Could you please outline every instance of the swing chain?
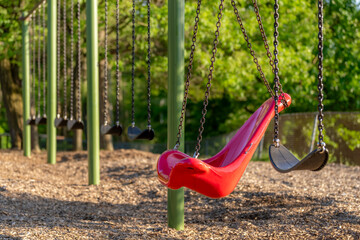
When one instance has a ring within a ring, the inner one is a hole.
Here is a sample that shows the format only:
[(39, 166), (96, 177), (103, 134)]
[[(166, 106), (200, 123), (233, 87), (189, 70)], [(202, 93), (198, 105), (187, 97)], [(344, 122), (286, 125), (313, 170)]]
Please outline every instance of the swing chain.
[(256, 0), (253, 0), (254, 12), (255, 12), (259, 27), (260, 32), (262, 37), (267, 54), (267, 56), (269, 59), (269, 63), (272, 69), (273, 74), (275, 70), (274, 63), (272, 57), (272, 55), (270, 49), (265, 32), (261, 19), (258, 6)]
[(45, 34), (46, 22), (45, 17), (46, 19), (45, 9), (45, 5), (46, 1), (45, 1), (42, 6), (43, 14), (42, 18), (43, 36), (43, 57), (42, 61), (43, 67), (43, 116), (46, 117), (46, 38)]
[(323, 143), (323, 128), (324, 130), (323, 119), (324, 116), (323, 111), (324, 106), (323, 103), (323, 50), (323, 0), (318, 0), (318, 31), (319, 29), (318, 36), (318, 61), (319, 59), (318, 66), (318, 71), (319, 69), (318, 78), (318, 102), (319, 100), (318, 109), (319, 113), (318, 114), (318, 126), (319, 134), (318, 139), (319, 143), (318, 144), (318, 148), (322, 150), (323, 153), (326, 149), (326, 145), (324, 141)]
[(76, 108), (77, 106), (76, 112), (77, 116), (76, 117), (78, 121), (81, 121), (81, 78), (81, 41), (80, 37), (81, 31), (81, 24), (80, 17), (81, 11), (80, 0), (78, 0), (77, 3), (77, 10), (78, 32), (77, 40), (78, 60), (78, 69), (77, 74), (78, 72), (77, 83), (77, 99)]
[(274, 72), (274, 90), (275, 94), (274, 98), (275, 102), (275, 106), (274, 127), (274, 144), (276, 148), (280, 147), (279, 130), (279, 114), (278, 110), (279, 88), (279, 77), (278, 56), (278, 48), (277, 50), (278, 44), (278, 34), (279, 36), (278, 28), (278, 24), (279, 12), (278, 14), (279, 7), (278, 0), (275, 0), (274, 7), (274, 43), (273, 41), (274, 47), (274, 67), (275, 65)]
[(214, 64), (216, 59), (215, 57), (217, 50), (217, 46), (219, 42), (218, 38), (220, 33), (221, 21), (223, 8), (223, 4), (224, 0), (221, 0), (219, 7), (218, 20), (216, 24), (217, 30), (216, 28), (215, 34), (215, 38), (213, 42), (213, 47), (212, 52), (211, 63), (209, 68), (208, 81), (206, 85), (207, 89), (205, 93), (205, 98), (203, 104), (202, 117), (200, 121), (199, 134), (197, 139), (197, 143), (193, 157), (196, 158), (199, 156), (199, 152), (201, 147), (202, 136), (203, 130), (204, 132), (205, 117), (207, 112), (208, 100), (210, 93), (211, 83), (213, 76)]
[(57, 30), (58, 28), (57, 35), (57, 118), (60, 118), (60, 107), (61, 109), (60, 102), (60, 62), (61, 61), (60, 58), (60, 36), (60, 28), (61, 10), (61, 0), (58, 0), (57, 3)]
[(63, 52), (63, 58), (64, 63), (63, 70), (64, 78), (63, 76), (64, 82), (63, 81), (64, 94), (64, 109), (63, 116), (64, 114), (64, 119), (67, 119), (67, 60), (67, 50), (66, 52), (67, 40), (66, 33), (67, 31), (66, 26), (67, 28), (66, 7), (66, 0), (64, 0), (63, 20), (63, 25), (64, 23), (63, 30), (64, 31), (63, 36), (64, 40), (63, 45), (64, 43)]
[[(252, 46), (249, 40), (249, 38), (247, 34), (243, 24), (234, 0), (231, 0), (231, 5), (233, 6), (235, 15), (236, 15), (237, 21), (239, 24), (245, 40), (247, 43), (247, 47), (249, 48), (251, 56), (253, 57), (253, 61), (256, 65), (258, 71), (268, 91), (272, 97), (274, 96), (273, 92), (263, 72), (256, 56), (255, 52), (252, 48)], [(270, 61), (272, 61), (271, 58)], [(264, 33), (263, 31), (262, 34)]]
[(147, 125), (149, 132), (151, 129), (151, 86), (151, 61), (150, 57), (151, 51), (151, 37), (150, 32), (151, 28), (150, 19), (150, 0), (148, 0), (147, 3), (147, 10), (148, 32), (147, 31), (148, 37), (148, 79), (147, 84), (148, 82), (147, 91), (147, 98), (148, 102), (147, 106), (148, 122), (148, 127)]
[(35, 113), (34, 117), (35, 119), (37, 115), (36, 102), (36, 61), (37, 57), (36, 40), (36, 18), (37, 20), (36, 13), (38, 12), (35, 12), (35, 14), (33, 17), (33, 53), (33, 91), (34, 107)]
[(104, 125), (107, 125), (108, 123), (108, 4), (107, 0), (105, 0), (105, 41), (104, 46), (105, 50), (104, 54), (105, 58), (104, 69)]
[(38, 32), (38, 52), (37, 59), (38, 67), (37, 65), (38, 73), (38, 116), (40, 119), (41, 115), (41, 64), (41, 40), (40, 35), (41, 37), (41, 31), (40, 27), (41, 23), (41, 14), (40, 9), (37, 17), (38, 23), (37, 22)]
[(135, 127), (135, 99), (134, 101), (135, 95), (135, 88), (134, 84), (135, 80), (135, 0), (133, 0), (132, 19), (132, 80), (131, 84), (132, 100), (132, 122), (132, 127)]
[[(270, 50), (265, 32), (261, 19), (259, 8), (256, 0), (253, 0), (254, 12), (255, 12), (261, 34), (264, 44), (267, 54), (268, 59), (269, 57), (269, 63), (272, 68), (272, 72), (275, 73), (275, 69), (274, 62), (272, 58), (272, 55)], [(287, 102), (285, 99), (284, 94), (280, 80), (279, 80), (278, 84), (279, 90), (280, 92), (282, 97), (281, 101), (285, 108), (289, 107), (288, 106)]]
[(180, 144), (181, 134), (183, 126), (184, 117), (186, 109), (187, 102), (190, 83), (190, 80), (193, 67), (193, 60), (194, 54), (196, 47), (195, 43), (196, 43), (197, 38), (196, 38), (198, 30), (199, 18), (201, 4), (201, 0), (198, 0), (196, 12), (195, 23), (193, 33), (191, 50), (189, 59), (189, 63), (188, 68), (185, 86), (185, 91), (182, 105), (181, 114), (179, 122), (177, 137), (177, 140), (174, 149), (176, 150), (179, 148)]
[(116, 102), (117, 118), (116, 125), (120, 125), (120, 81), (119, 62), (119, 20), (119, 0), (117, 0), (116, 3)]
[(74, 108), (73, 104), (74, 98), (74, 80), (73, 61), (74, 56), (73, 58), (74, 53), (73, 50), (74, 40), (73, 29), (74, 25), (73, 20), (73, 0), (71, 0), (71, 8), (70, 13), (71, 15), (70, 20), (71, 18), (70, 32), (71, 36), (70, 55), (70, 96), (70, 120), (73, 120), (74, 118), (73, 110)]

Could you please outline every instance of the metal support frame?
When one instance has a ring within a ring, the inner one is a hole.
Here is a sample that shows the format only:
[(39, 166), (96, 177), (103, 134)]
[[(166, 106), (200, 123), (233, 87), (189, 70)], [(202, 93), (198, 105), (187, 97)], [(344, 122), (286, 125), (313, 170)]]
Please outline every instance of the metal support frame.
[[(23, 104), (23, 146), (24, 156), (29, 157), (31, 156), (31, 128), (26, 122), (26, 118), (30, 117), (30, 61), (29, 38), (29, 24), (27, 20), (22, 21), (22, 71), (23, 77), (22, 82), (23, 80), (22, 86), (23, 86), (22, 90)], [(22, 16), (26, 16), (25, 11)]]
[[(167, 130), (168, 134), (167, 139), (168, 149), (172, 149), (175, 145), (177, 138), (177, 131), (181, 110), (184, 91), (184, 26), (185, 16), (184, 12), (185, 0), (170, 0), (168, 3), (168, 108), (167, 106), (168, 117)], [(178, 190), (168, 189), (168, 226), (175, 229), (180, 230), (184, 229), (184, 189), (182, 188)], [(184, 134), (182, 133), (182, 140), (180, 144), (179, 151), (184, 151)]]
[(56, 129), (53, 123), (54, 123), (56, 116), (57, 101), (56, 94), (56, 89), (57, 57), (57, 41), (57, 7), (56, 0), (48, 0), (47, 13), (48, 18), (47, 27), (48, 31), (47, 38), (47, 154), (47, 162), (50, 164), (56, 164), (56, 153), (57, 149), (56, 140)]
[(87, 55), (87, 124), (88, 140), (87, 138), (88, 154), (88, 177), (89, 185), (98, 185), (100, 182), (100, 160), (99, 153), (100, 149), (99, 108), (99, 84), (98, 53), (98, 17), (97, 13), (98, 9), (98, 0), (86, 0), (86, 13)]

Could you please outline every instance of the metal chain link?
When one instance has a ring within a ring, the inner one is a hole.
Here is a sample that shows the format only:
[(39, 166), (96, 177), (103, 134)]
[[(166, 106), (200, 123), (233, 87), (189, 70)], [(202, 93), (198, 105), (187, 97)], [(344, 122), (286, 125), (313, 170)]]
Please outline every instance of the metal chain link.
[(78, 0), (77, 3), (77, 19), (78, 23), (77, 36), (77, 48), (78, 54), (77, 52), (78, 58), (78, 64), (77, 75), (78, 73), (77, 80), (77, 97), (76, 108), (77, 106), (76, 113), (76, 119), (79, 121), (81, 121), (81, 40), (80, 36), (81, 32), (81, 24), (80, 17), (81, 11), (80, 0)]
[(37, 115), (36, 102), (36, 61), (37, 57), (36, 38), (36, 10), (35, 13), (33, 17), (33, 44), (32, 48), (33, 52), (33, 90), (34, 108), (35, 112), (34, 117), (38, 116)]
[(268, 60), (269, 58), (269, 63), (272, 69), (273, 74), (275, 70), (275, 68), (272, 56), (270, 49), (265, 32), (261, 19), (261, 17), (259, 11), (258, 5), (256, 0), (253, 0), (254, 12), (255, 12), (259, 27), (260, 32), (262, 37), (267, 54)]
[(120, 125), (120, 81), (119, 62), (119, 0), (117, 0), (116, 3), (116, 110), (117, 116), (116, 125)]
[(40, 39), (41, 33), (41, 27), (40, 29), (41, 23), (41, 12), (39, 8), (39, 12), (37, 16), (37, 21), (38, 35), (37, 33), (38, 41), (38, 52), (37, 59), (38, 67), (37, 65), (38, 73), (38, 111), (38, 116), (40, 119), (41, 115), (41, 37)]
[(64, 0), (63, 19), (63, 32), (64, 30), (63, 36), (64, 40), (63, 45), (63, 61), (64, 63), (63, 70), (64, 78), (63, 76), (64, 81), (63, 83), (64, 105), (64, 112), (63, 110), (64, 119), (67, 119), (67, 112), (68, 114), (67, 107), (67, 49), (66, 51), (67, 43), (67, 34), (66, 36), (67, 30), (67, 22), (66, 11), (67, 13), (66, 6), (66, 0)]
[(147, 9), (148, 31), (148, 73), (148, 79), (147, 84), (148, 82), (147, 91), (147, 98), (148, 102), (147, 106), (148, 122), (148, 129), (151, 130), (151, 57), (150, 59), (151, 51), (151, 37), (150, 32), (151, 28), (150, 15), (150, 0), (148, 0), (147, 3)]
[(131, 114), (132, 120), (132, 127), (135, 127), (135, 88), (134, 84), (135, 80), (135, 0), (132, 1), (133, 6), (132, 13), (132, 77), (131, 86), (132, 100), (131, 105), (132, 103), (132, 110)]
[[(261, 34), (264, 44), (267, 54), (268, 59), (269, 57), (269, 63), (272, 68), (272, 72), (274, 73), (275, 69), (274, 63), (270, 49), (268, 43), (264, 28), (262, 23), (259, 9), (256, 0), (253, 0), (254, 12), (255, 12)], [(279, 83), (279, 90), (282, 97), (281, 98), (282, 103), (287, 109), (288, 105), (287, 102), (285, 99), (284, 94), (280, 80), (279, 79), (278, 85)]]
[(107, 0), (105, 0), (105, 40), (104, 46), (105, 50), (104, 55), (105, 59), (104, 68), (104, 125), (107, 125), (108, 123), (108, 44), (108, 4)]
[(279, 89), (279, 77), (278, 56), (278, 48), (277, 50), (278, 44), (278, 34), (279, 36), (278, 29), (278, 24), (279, 12), (278, 14), (279, 7), (278, 0), (275, 0), (274, 7), (274, 43), (273, 41), (274, 47), (274, 90), (275, 94), (274, 98), (275, 102), (275, 107), (274, 128), (274, 141), (275, 147), (280, 147), (279, 132), (279, 114), (278, 109)]
[(195, 148), (195, 150), (194, 157), (197, 158), (199, 154), (200, 148), (201, 148), (202, 134), (204, 130), (205, 118), (207, 112), (208, 100), (210, 92), (211, 85), (211, 81), (213, 77), (214, 63), (216, 59), (215, 57), (217, 50), (217, 46), (219, 42), (218, 38), (220, 32), (219, 32), (221, 25), (222, 12), (223, 8), (223, 4), (224, 0), (220, 0), (219, 11), (218, 16), (218, 20), (216, 24), (217, 30), (216, 28), (215, 34), (215, 38), (213, 42), (213, 47), (212, 52), (211, 63), (209, 68), (208, 81), (206, 85), (207, 89), (205, 93), (205, 98), (203, 104), (202, 117), (200, 121), (199, 134), (197, 138), (197, 144)]
[(323, 54), (323, 0), (318, 0), (318, 31), (319, 29), (318, 36), (318, 61), (319, 59), (318, 66), (318, 72), (319, 70), (318, 77), (318, 103), (319, 101), (318, 108), (318, 131), (319, 129), (318, 142), (319, 140), (318, 147), (321, 148), (324, 152), (326, 144), (323, 141), (323, 131), (324, 127), (323, 120), (324, 115), (323, 112), (324, 105), (323, 104)]
[(74, 118), (73, 110), (74, 108), (73, 104), (74, 98), (74, 75), (73, 66), (74, 50), (73, 48), (74, 42), (73, 27), (74, 29), (73, 16), (73, 8), (74, 8), (73, 4), (73, 0), (71, 0), (70, 21), (71, 19), (70, 28), (71, 41), (70, 50), (70, 119), (73, 120)]
[(46, 1), (45, 1), (42, 6), (43, 15), (42, 18), (43, 36), (43, 54), (42, 58), (43, 70), (43, 116), (47, 117), (46, 116), (46, 36), (45, 35), (46, 21), (45, 17), (46, 18), (45, 10)]
[(273, 92), (263, 72), (256, 56), (255, 52), (252, 48), (252, 46), (249, 40), (249, 38), (247, 34), (243, 24), (234, 0), (231, 0), (231, 5), (233, 6), (235, 15), (236, 15), (237, 21), (239, 24), (245, 40), (247, 43), (247, 47), (249, 48), (251, 56), (253, 57), (253, 61), (256, 65), (258, 71), (268, 91), (272, 97), (274, 96)]
[(176, 149), (177, 150), (180, 145), (181, 133), (183, 128), (183, 124), (186, 108), (191, 77), (193, 66), (193, 59), (196, 47), (195, 42), (196, 44), (197, 36), (200, 10), (201, 4), (201, 0), (198, 0), (197, 5), (195, 21), (193, 33), (191, 50), (189, 58), (189, 64), (187, 68), (188, 69), (187, 73), (184, 96), (182, 105), (181, 114), (179, 121), (178, 131), (177, 136), (177, 140), (174, 149)]
[(58, 0), (57, 3), (57, 118), (60, 118), (60, 110), (61, 106), (60, 101), (60, 70), (61, 66), (60, 64), (61, 60), (60, 51), (60, 30), (61, 12), (61, 0)]

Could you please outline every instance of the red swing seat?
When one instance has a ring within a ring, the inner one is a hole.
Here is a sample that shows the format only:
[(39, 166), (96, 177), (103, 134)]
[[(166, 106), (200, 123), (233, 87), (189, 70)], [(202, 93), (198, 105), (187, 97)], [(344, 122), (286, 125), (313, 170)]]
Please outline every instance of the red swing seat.
[[(158, 179), (164, 185), (171, 189), (178, 189), (182, 187), (186, 187), (211, 198), (218, 198), (225, 197), (233, 191), (244, 172), (267, 128), (271, 120), (275, 114), (275, 102), (273, 98), (270, 98), (260, 106), (260, 108), (249, 118), (236, 134), (220, 152), (209, 159), (201, 160), (193, 158), (188, 155), (176, 150), (169, 150), (164, 152), (160, 157), (157, 164)], [(285, 93), (284, 96), (289, 107), (291, 103), (291, 96)], [(278, 105), (279, 112), (285, 109), (279, 98)]]

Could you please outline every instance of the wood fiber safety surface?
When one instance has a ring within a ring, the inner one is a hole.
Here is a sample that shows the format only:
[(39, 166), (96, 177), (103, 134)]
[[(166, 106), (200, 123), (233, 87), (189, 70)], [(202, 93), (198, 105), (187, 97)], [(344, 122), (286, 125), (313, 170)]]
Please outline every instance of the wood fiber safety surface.
[(87, 152), (69, 152), (57, 153), (57, 165), (46, 164), (46, 153), (34, 154), (28, 160), (18, 151), (0, 151), (0, 239), (180, 239), (360, 239), (360, 167), (349, 167), (332, 163), (319, 172), (297, 172), (285, 174), (278, 173), (266, 162), (251, 162), (233, 193), (227, 197), (215, 200), (207, 198), (189, 190), (185, 190), (185, 231), (177, 231), (167, 228), (166, 207), (166, 189), (157, 181), (156, 166), (158, 155), (134, 150), (120, 150), (112, 152), (101, 151), (101, 186), (87, 186)]

